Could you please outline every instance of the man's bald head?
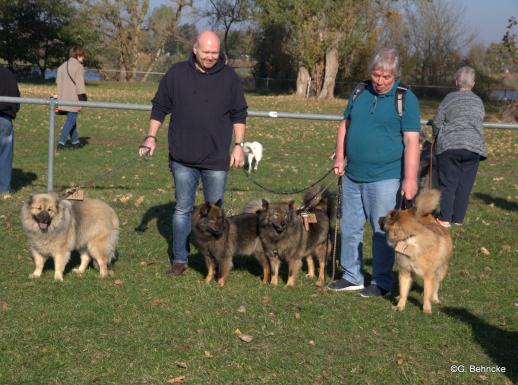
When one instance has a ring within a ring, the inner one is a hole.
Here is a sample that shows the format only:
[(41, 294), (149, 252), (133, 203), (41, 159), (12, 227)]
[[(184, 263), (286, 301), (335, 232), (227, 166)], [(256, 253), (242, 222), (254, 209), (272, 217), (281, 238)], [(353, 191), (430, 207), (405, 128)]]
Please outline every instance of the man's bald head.
[(199, 34), (193, 48), (193, 52), (196, 58), (196, 61), (201, 70), (206, 71), (210, 70), (217, 62), (220, 54), (220, 39), (214, 32), (210, 31), (204, 31)]

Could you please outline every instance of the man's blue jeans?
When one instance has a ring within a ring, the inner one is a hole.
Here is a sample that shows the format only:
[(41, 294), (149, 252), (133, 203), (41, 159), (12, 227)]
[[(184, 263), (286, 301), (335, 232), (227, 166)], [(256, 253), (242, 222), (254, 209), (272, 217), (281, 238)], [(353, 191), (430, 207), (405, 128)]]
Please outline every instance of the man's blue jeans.
[(385, 216), (387, 212), (397, 207), (400, 197), (400, 179), (392, 179), (367, 183), (357, 183), (345, 176), (342, 179), (342, 207), (341, 230), (341, 264), (343, 271), (343, 278), (356, 285), (364, 285), (364, 277), (362, 272), (363, 264), (363, 246), (364, 226), (367, 219), (370, 223), (373, 230), (372, 245), (372, 257), (373, 263), (371, 283), (390, 291), (393, 283), (392, 269), (394, 261), (394, 250), (387, 245), (385, 233), (381, 229), (378, 222), (379, 217)]
[(2, 115), (0, 118), (0, 193), (10, 192), (10, 187), (12, 175), (13, 151), (14, 143), (13, 134), (14, 136), (13, 130), (12, 119)]
[(77, 144), (80, 142), (77, 130), (77, 122), (78, 112), (67, 112), (66, 119), (65, 123), (61, 131), (59, 142), (59, 144), (65, 145), (65, 144), (70, 134), (72, 144)]
[(200, 176), (202, 183), (204, 198), (206, 202), (215, 202), (221, 198), (223, 201), (227, 175), (227, 171), (219, 171), (194, 168), (186, 166), (172, 160), (171, 168), (175, 186), (175, 196), (176, 202), (172, 219), (173, 230), (172, 243), (172, 255), (171, 262), (182, 263), (187, 263), (190, 249), (188, 240), (191, 229), (191, 218), (195, 201), (195, 194), (197, 190)]

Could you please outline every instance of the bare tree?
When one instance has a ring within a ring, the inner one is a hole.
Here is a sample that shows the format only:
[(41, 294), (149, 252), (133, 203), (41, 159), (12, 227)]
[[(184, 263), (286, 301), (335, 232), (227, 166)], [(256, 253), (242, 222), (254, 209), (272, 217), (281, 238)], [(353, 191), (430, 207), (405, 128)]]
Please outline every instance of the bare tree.
[(164, 53), (165, 46), (169, 40), (173, 38), (177, 31), (181, 15), (185, 8), (192, 6), (192, 0), (179, 0), (171, 2), (174, 3), (170, 6), (163, 5), (155, 9), (149, 19), (149, 37), (148, 41), (150, 46), (149, 52), (150, 58), (149, 64), (147, 67), (146, 72), (142, 79), (143, 82), (147, 81), (149, 75), (157, 62)]
[(210, 8), (202, 12), (202, 17), (206, 17), (210, 18), (214, 26), (222, 26), (224, 31), (223, 43), (225, 55), (229, 58), (229, 46), (228, 41), (229, 33), (233, 25), (250, 20), (253, 4), (253, 0), (209, 0)]
[(415, 74), (416, 80), (423, 84), (439, 84), (450, 78), (453, 69), (459, 65), (462, 47), (467, 46), (473, 41), (474, 36), (468, 32), (463, 23), (464, 10), (456, 3), (443, 0), (416, 0), (407, 4), (405, 8), (406, 18), (409, 31), (409, 55), (413, 56), (415, 63)]
[(92, 2), (91, 7), (92, 12), (97, 16), (97, 27), (101, 34), (105, 46), (114, 51), (120, 72), (119, 80), (124, 81), (134, 81), (140, 44), (143, 32), (143, 24), (149, 8), (149, 0), (98, 0)]

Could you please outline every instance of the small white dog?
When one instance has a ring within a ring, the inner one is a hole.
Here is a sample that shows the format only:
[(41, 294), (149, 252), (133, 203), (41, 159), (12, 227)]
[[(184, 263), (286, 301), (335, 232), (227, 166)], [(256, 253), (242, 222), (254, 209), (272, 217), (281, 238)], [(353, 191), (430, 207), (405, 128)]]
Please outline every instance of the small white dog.
[(246, 158), (246, 164), (245, 166), (248, 172), (250, 173), (252, 169), (257, 172), (258, 163), (261, 161), (263, 152), (263, 146), (257, 140), (252, 142), (244, 142), (244, 151)]

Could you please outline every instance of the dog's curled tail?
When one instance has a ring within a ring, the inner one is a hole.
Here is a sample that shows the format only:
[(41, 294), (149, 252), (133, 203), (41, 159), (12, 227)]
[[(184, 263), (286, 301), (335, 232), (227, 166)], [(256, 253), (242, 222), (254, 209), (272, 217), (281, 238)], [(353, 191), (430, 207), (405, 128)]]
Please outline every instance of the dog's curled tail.
[(421, 193), (416, 197), (415, 207), (417, 212), (415, 213), (419, 216), (423, 216), (429, 214), (430, 214), (434, 211), (439, 207), (440, 197), (440, 191), (435, 189), (431, 189), (433, 190), (428, 190)]
[(251, 201), (246, 204), (243, 210), (243, 213), (252, 213), (254, 214), (263, 209), (263, 200), (259, 199), (257, 200)]

